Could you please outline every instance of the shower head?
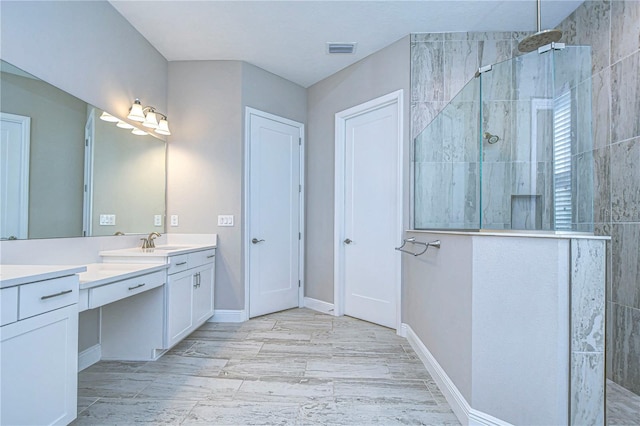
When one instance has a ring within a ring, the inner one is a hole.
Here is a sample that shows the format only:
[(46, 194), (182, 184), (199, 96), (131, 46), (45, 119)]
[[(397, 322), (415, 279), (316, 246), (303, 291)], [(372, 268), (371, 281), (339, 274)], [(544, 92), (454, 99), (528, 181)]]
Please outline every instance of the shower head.
[(518, 45), (518, 50), (521, 52), (530, 52), (535, 50), (542, 46), (555, 42), (559, 41), (562, 36), (562, 31), (555, 29), (551, 29), (540, 31), (534, 34), (524, 38)]
[(490, 134), (489, 132), (484, 132), (484, 137), (487, 141), (489, 144), (493, 144), (497, 143), (500, 139), (499, 136)]
[(535, 50), (542, 46), (559, 41), (562, 36), (562, 31), (555, 29), (541, 30), (541, 15), (540, 10), (541, 0), (537, 0), (537, 31), (535, 34), (525, 37), (518, 45), (518, 50), (521, 52), (530, 52)]

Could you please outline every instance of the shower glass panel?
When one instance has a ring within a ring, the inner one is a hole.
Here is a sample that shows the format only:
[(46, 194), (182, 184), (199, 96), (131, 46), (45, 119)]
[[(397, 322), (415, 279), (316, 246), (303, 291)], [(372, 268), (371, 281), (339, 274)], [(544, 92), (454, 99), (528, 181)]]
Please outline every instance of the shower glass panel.
[(414, 228), (419, 229), (467, 229), (570, 231), (593, 232), (593, 174), (592, 170), (590, 48), (582, 46), (551, 49), (543, 53), (533, 52), (493, 65), (491, 69), (473, 78), (422, 132), (414, 141)]

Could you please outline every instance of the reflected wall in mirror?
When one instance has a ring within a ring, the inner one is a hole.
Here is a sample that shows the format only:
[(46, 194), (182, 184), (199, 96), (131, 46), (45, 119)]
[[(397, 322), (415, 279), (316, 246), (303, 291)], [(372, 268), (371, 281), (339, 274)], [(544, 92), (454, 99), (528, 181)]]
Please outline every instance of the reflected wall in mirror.
[[(166, 147), (163, 141), (152, 136), (134, 136), (130, 131), (99, 119), (102, 111), (35, 77), (5, 62), (0, 60), (0, 177), (0, 239), (50, 238), (107, 235), (163, 231), (165, 208), (165, 163)], [(155, 226), (156, 216), (160, 217), (161, 226)]]

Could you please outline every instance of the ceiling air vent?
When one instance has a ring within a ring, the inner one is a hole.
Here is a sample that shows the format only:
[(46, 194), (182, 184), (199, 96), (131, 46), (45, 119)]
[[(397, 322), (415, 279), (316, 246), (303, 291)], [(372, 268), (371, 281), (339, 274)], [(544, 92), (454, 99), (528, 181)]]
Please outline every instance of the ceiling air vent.
[(327, 42), (327, 54), (351, 54), (355, 53), (356, 45), (357, 43), (353, 42), (349, 43)]

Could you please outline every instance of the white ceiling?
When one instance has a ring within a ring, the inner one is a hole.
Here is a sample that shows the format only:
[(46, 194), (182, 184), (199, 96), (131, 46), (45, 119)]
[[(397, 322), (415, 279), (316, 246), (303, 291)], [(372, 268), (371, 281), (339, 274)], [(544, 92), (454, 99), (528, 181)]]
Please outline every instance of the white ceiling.
[[(305, 87), (309, 86), (411, 33), (429, 32), (486, 31), (536, 31), (536, 2), (532, 0), (470, 0), (370, 1), (308, 0), (284, 1), (221, 1), (217, 0), (199, 1), (176, 0), (152, 1), (110, 0), (111, 4), (169, 61), (190, 60), (239, 60), (248, 62)], [(581, 4), (584, 0), (542, 0), (542, 29), (553, 28)], [(327, 55), (325, 42), (358, 42), (354, 55)]]

